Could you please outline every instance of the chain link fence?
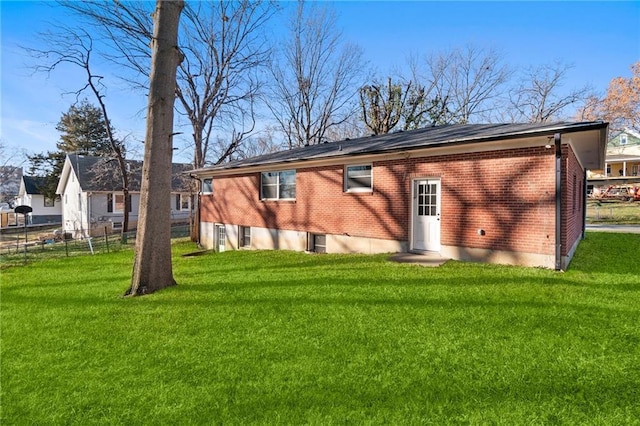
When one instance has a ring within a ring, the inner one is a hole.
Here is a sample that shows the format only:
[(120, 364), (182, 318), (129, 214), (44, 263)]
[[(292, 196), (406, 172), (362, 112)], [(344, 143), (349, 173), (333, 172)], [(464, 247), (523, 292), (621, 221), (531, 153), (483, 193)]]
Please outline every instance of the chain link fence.
[[(106, 253), (127, 249), (131, 249), (135, 246), (136, 230), (121, 234), (112, 234), (88, 238), (71, 239), (69, 234), (48, 238), (42, 238), (30, 240), (28, 236), (25, 244), (25, 234), (3, 235), (0, 251), (0, 266), (6, 267), (16, 264), (21, 264), (30, 260), (34, 260)], [(188, 224), (172, 226), (171, 231), (171, 238), (181, 238), (190, 236), (190, 228)]]

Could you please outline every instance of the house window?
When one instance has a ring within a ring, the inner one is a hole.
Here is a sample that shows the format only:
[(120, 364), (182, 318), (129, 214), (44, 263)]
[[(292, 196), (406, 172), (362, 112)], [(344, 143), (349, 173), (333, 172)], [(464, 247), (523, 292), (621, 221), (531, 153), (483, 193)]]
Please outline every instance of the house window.
[(309, 250), (313, 252), (320, 253), (326, 253), (326, 235), (318, 234), (310, 234), (309, 245)]
[[(124, 194), (112, 193), (107, 194), (107, 213), (120, 213), (124, 212)], [(129, 207), (128, 211), (130, 212), (132, 211), (131, 200), (131, 196), (129, 193), (128, 197), (129, 201)]]
[(240, 226), (239, 229), (239, 246), (242, 247), (250, 247), (251, 245), (251, 228), (249, 227)]
[(634, 176), (638, 176), (639, 169), (639, 165), (637, 164), (635, 164), (631, 166), (631, 175)]
[(573, 178), (573, 189), (572, 206), (572, 210), (574, 214), (576, 210), (577, 182), (577, 177), (574, 173)]
[(295, 199), (296, 195), (296, 170), (286, 170), (288, 171), (264, 172), (261, 173), (261, 199)]
[(202, 180), (202, 193), (209, 194), (213, 193), (213, 183), (212, 178), (207, 178)]
[(611, 175), (611, 165), (607, 164), (606, 167), (606, 175), (609, 176)]
[(627, 135), (623, 133), (623, 134), (620, 135), (620, 145), (626, 145), (628, 141), (628, 139)]
[(354, 165), (352, 166), (346, 166), (345, 179), (345, 191), (351, 191), (355, 192), (360, 191), (372, 191), (372, 165)]
[(177, 211), (185, 210), (189, 210), (190, 203), (189, 196), (185, 194), (176, 194), (176, 203), (175, 207)]
[(112, 229), (117, 230), (121, 230), (123, 227), (123, 222), (112, 222)]
[(124, 212), (125, 201), (124, 194), (115, 194), (114, 201), (114, 211), (119, 212)]
[(44, 207), (54, 207), (55, 203), (55, 199), (54, 198), (44, 197)]

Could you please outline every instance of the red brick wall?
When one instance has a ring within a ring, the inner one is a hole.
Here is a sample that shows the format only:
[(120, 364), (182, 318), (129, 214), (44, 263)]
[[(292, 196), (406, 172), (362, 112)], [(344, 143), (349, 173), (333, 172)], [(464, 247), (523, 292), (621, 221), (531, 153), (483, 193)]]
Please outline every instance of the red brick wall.
[[(259, 196), (260, 173), (214, 179), (214, 194), (202, 196), (202, 221), (209, 222), (336, 234), (408, 241), (411, 206), (411, 183), (413, 178), (430, 177), (440, 178), (442, 187), (441, 240), (443, 245), (459, 246), (549, 254), (554, 252), (555, 225), (554, 204), (554, 151), (542, 147), (491, 152), (462, 154), (404, 160), (380, 161), (373, 164), (373, 193), (343, 193), (343, 166), (297, 169), (296, 201), (260, 201)], [(486, 235), (478, 235), (478, 229), (484, 230)]]
[(562, 220), (563, 224), (562, 245), (562, 255), (566, 255), (576, 241), (581, 238), (583, 228), (584, 212), (583, 207), (584, 195), (583, 191), (584, 179), (584, 172), (570, 146), (563, 146), (562, 153), (563, 170), (562, 183), (562, 209), (563, 213)]

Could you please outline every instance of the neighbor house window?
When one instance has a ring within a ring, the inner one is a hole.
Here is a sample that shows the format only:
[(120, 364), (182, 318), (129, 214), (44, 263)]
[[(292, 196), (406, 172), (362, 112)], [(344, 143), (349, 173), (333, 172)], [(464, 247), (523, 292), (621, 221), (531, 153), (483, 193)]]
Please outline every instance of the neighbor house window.
[(190, 203), (189, 202), (189, 196), (185, 194), (176, 194), (176, 203), (175, 207), (177, 211), (185, 210), (189, 210)]
[(213, 183), (212, 178), (206, 178), (202, 180), (202, 193), (208, 193), (206, 194), (213, 193)]
[(251, 228), (249, 227), (240, 226), (239, 229), (239, 246), (242, 247), (250, 247), (251, 245)]
[(611, 165), (606, 165), (606, 175), (609, 176), (611, 175)]
[(125, 199), (123, 194), (115, 194), (114, 203), (114, 211), (123, 212), (124, 212), (125, 203)]
[[(125, 199), (123, 194), (113, 193), (109, 193), (111, 194), (107, 194), (107, 213), (120, 213), (124, 212)], [(130, 212), (132, 211), (131, 200), (131, 195), (128, 195), (129, 201), (129, 207), (128, 211)]]
[(639, 166), (636, 164), (635, 164), (631, 166), (631, 175), (634, 176), (638, 176)]
[(53, 198), (44, 197), (44, 207), (54, 207), (55, 203), (55, 199)]
[(627, 135), (623, 133), (623, 134), (620, 135), (620, 144), (622, 145), (626, 145), (628, 141), (628, 139)]
[(372, 191), (372, 165), (353, 165), (351, 166), (346, 166), (345, 179), (345, 191)]
[(261, 199), (295, 199), (296, 195), (296, 170), (288, 170), (286, 171), (264, 172), (261, 173)]

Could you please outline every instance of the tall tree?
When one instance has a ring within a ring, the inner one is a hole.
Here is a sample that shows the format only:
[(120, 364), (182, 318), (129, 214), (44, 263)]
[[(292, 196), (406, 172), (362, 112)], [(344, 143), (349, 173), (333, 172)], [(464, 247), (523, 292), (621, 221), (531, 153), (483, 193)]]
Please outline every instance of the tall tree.
[(575, 106), (584, 102), (587, 98), (591, 90), (589, 86), (571, 89), (567, 91), (561, 91), (568, 72), (572, 67), (570, 65), (558, 62), (529, 68), (525, 70), (517, 84), (509, 92), (509, 100), (508, 105), (505, 109), (510, 116), (511, 121), (516, 122), (542, 123), (562, 119), (568, 107)]
[(415, 61), (410, 62), (415, 81), (421, 82), (425, 89), (427, 98), (437, 101), (435, 110), (440, 112), (437, 121), (443, 123), (459, 123), (463, 124), (478, 121), (485, 121), (495, 107), (497, 100), (504, 94), (505, 86), (513, 72), (503, 63), (503, 59), (497, 51), (490, 49), (483, 49), (472, 45), (468, 45), (463, 48), (457, 48), (437, 53), (427, 57), (423, 63)]
[[(93, 109), (93, 114), (100, 114), (105, 125), (96, 130), (103, 133), (92, 138), (96, 147), (96, 151), (103, 156), (107, 156), (116, 161), (124, 198), (124, 204), (123, 225), (120, 231), (123, 237), (128, 230), (130, 206), (129, 187), (129, 170), (125, 161), (126, 152), (124, 143), (116, 138), (111, 125), (103, 91), (103, 77), (93, 73), (91, 66), (91, 60), (94, 54), (94, 43), (92, 35), (84, 29), (72, 29), (68, 27), (59, 27), (59, 31), (40, 35), (53, 47), (45, 50), (27, 49), (31, 55), (44, 62), (36, 65), (35, 70), (52, 74), (59, 66), (69, 64), (82, 69), (86, 76), (86, 83), (74, 93), (78, 97), (87, 90), (93, 95), (100, 106)], [(91, 138), (90, 129), (80, 129), (75, 131), (76, 135), (66, 136), (80, 141), (84, 132), (87, 138)], [(105, 170), (102, 174), (96, 170), (96, 176), (100, 177), (113, 172)], [(92, 122), (89, 120), (83, 120), (79, 124)], [(67, 127), (73, 126), (72, 122)]]
[(362, 116), (364, 122), (368, 129), (372, 131), (375, 135), (388, 133), (399, 123), (402, 116), (402, 111), (407, 98), (408, 91), (399, 83), (392, 83), (391, 77), (387, 77), (387, 84), (381, 84), (375, 81), (369, 85), (362, 86), (359, 91)]
[(415, 84), (411, 81), (406, 82), (393, 82), (391, 77), (387, 77), (387, 84), (382, 84), (375, 81), (371, 84), (361, 87), (359, 93), (362, 118), (367, 128), (377, 135), (388, 133), (397, 126), (401, 126), (401, 130), (410, 130), (420, 128), (427, 124), (440, 124), (447, 112), (445, 101), (436, 98), (428, 99), (426, 87)]
[(281, 51), (271, 67), (272, 86), (267, 104), (286, 139), (290, 148), (311, 144), (317, 144), (325, 141), (329, 129), (338, 126), (354, 114), (357, 109), (356, 97), (363, 69), (362, 51), (356, 45), (342, 43), (341, 34), (336, 28), (336, 15), (327, 5), (310, 4), (300, 0), (290, 22), (288, 38), (283, 42)]
[(620, 131), (625, 128), (640, 129), (640, 61), (631, 65), (631, 76), (627, 78), (620, 76), (612, 79), (607, 89), (606, 95), (601, 98), (594, 96), (590, 97), (582, 108), (578, 111), (577, 118), (592, 120), (601, 119), (609, 122), (611, 131)]
[[(192, 129), (194, 168), (202, 167), (206, 164), (216, 164), (224, 161), (238, 149), (242, 139), (238, 141), (238, 135), (247, 136), (254, 127), (254, 104), (260, 92), (262, 84), (260, 71), (268, 62), (270, 50), (268, 40), (263, 31), (265, 25), (277, 10), (273, 2), (260, 0), (254, 1), (246, 0), (232, 1), (219, 0), (204, 2), (191, 2), (184, 7), (179, 36), (179, 44), (184, 57), (178, 68), (176, 94), (178, 101), (176, 111), (187, 119)], [(127, 1), (105, 2), (80, 2), (63, 0), (62, 5), (85, 18), (102, 34), (104, 42), (102, 54), (108, 59), (117, 63), (126, 71), (120, 76), (134, 87), (146, 92), (148, 90), (150, 53), (147, 48), (152, 39), (152, 25), (149, 2)], [(222, 147), (213, 143), (214, 139), (227, 141), (227, 145)], [(235, 137), (219, 137), (229, 134)]]
[(173, 276), (171, 257), (171, 228), (170, 203), (172, 167), (174, 103), (175, 98), (177, 69), (183, 57), (178, 46), (178, 32), (180, 17), (184, 4), (184, 0), (157, 0), (154, 15), (154, 31), (151, 45), (152, 53), (145, 142), (145, 149), (142, 173), (140, 211), (136, 240), (136, 252), (131, 285), (125, 294), (132, 296), (146, 294), (176, 284)]
[(83, 99), (78, 103), (71, 106), (67, 112), (63, 113), (56, 129), (61, 133), (60, 141), (56, 143), (57, 151), (50, 151), (27, 156), (30, 163), (29, 173), (46, 177), (46, 186), (40, 189), (47, 198), (56, 198), (55, 193), (66, 155), (70, 153), (81, 153), (86, 155), (99, 156), (111, 155), (112, 150), (108, 135), (113, 133), (113, 129), (106, 122), (100, 109)]
[[(276, 10), (275, 4), (267, 0), (245, 0), (233, 1), (220, 0), (204, 2), (193, 2), (185, 6), (179, 38), (184, 60), (180, 63), (177, 73), (176, 95), (178, 100), (177, 112), (188, 119), (193, 140), (193, 164), (195, 168), (227, 161), (243, 151), (242, 146), (255, 127), (254, 103), (260, 93), (262, 84), (260, 70), (267, 62), (270, 50), (263, 29)], [(150, 54), (147, 47), (152, 39), (152, 24), (148, 7), (150, 2), (126, 1), (102, 2), (82, 2), (63, 0), (63, 4), (70, 10), (88, 19), (89, 23), (101, 32), (106, 43), (104, 56), (129, 71), (122, 77), (134, 87), (144, 91), (148, 90)], [(192, 225), (199, 223), (197, 203), (192, 203)], [(192, 226), (192, 240), (199, 240), (197, 226)], [(194, 192), (199, 191), (199, 182), (194, 181)]]

